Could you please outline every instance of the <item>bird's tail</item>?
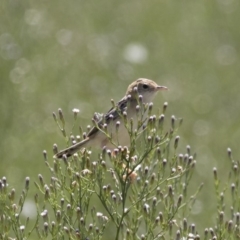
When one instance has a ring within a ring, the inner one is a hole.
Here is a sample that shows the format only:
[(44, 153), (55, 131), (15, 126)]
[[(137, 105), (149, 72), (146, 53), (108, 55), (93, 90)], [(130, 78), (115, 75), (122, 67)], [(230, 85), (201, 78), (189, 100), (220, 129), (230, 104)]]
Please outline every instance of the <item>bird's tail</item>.
[(83, 148), (86, 143), (88, 143), (89, 139), (90, 138), (87, 138), (82, 141), (75, 144), (67, 148), (62, 150), (53, 156), (53, 158), (59, 158), (57, 159), (63, 158), (63, 155), (66, 155), (66, 157), (70, 157), (71, 156), (82, 148)]

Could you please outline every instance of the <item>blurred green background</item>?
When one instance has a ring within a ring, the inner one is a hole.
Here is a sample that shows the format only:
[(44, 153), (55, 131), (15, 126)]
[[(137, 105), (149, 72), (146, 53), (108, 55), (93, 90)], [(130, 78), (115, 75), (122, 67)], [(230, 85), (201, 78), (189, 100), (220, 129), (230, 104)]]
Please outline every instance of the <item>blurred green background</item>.
[(44, 0), (10, 0), (0, 2), (0, 128), (1, 142), (0, 146), (1, 158), (0, 176), (6, 176), (11, 186), (21, 189), (24, 184), (24, 178), (29, 175), (33, 183), (39, 173), (48, 176), (42, 155), (43, 149), (47, 150), (51, 160), (53, 143), (57, 143), (59, 148), (66, 147), (66, 142), (59, 132), (52, 118), (52, 112), (62, 107), (67, 123), (67, 129), (70, 130), (73, 119), (72, 108), (80, 108), (79, 124), (84, 127), (88, 125), (95, 111), (104, 112), (108, 110), (111, 98), (118, 100), (123, 96), (128, 85), (139, 77), (146, 77), (168, 87), (170, 91), (159, 94), (154, 105), (159, 109), (166, 100), (169, 104), (168, 116), (173, 115), (184, 118), (184, 123), (179, 132), (181, 139), (179, 152), (185, 152), (185, 146), (190, 144), (193, 152), (197, 152), (197, 171), (193, 184), (193, 188), (204, 182), (205, 186), (191, 218), (200, 230), (213, 225), (216, 217), (210, 215), (216, 208), (214, 199), (209, 199), (213, 190), (212, 169), (216, 165), (220, 175), (227, 174), (225, 170), (230, 165), (226, 156), (227, 147), (232, 148), (234, 157), (240, 156), (239, 146), (240, 140), (240, 78), (240, 26), (240, 2), (236, 0), (191, 1), (123, 0), (80, 1)]

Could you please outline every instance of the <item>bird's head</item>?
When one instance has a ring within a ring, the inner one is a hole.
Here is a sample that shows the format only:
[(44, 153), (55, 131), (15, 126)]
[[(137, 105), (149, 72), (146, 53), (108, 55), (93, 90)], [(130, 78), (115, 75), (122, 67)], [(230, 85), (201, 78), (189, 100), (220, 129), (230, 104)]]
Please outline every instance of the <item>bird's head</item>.
[(155, 82), (151, 80), (143, 78), (139, 78), (131, 84), (129, 86), (127, 90), (126, 95), (131, 95), (132, 98), (136, 98), (140, 95), (142, 95), (142, 98), (144, 103), (148, 103), (151, 102), (156, 95), (159, 90), (167, 90), (167, 87), (161, 86), (159, 85)]

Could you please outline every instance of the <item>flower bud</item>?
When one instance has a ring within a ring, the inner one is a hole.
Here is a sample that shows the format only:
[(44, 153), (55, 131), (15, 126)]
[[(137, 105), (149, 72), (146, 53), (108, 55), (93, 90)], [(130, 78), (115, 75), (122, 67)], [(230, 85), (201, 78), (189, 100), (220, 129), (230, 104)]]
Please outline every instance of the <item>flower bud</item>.
[(177, 204), (177, 208), (179, 208), (181, 205), (183, 197), (183, 195), (180, 195), (178, 198)]
[(227, 151), (229, 159), (232, 159), (232, 153), (231, 148), (227, 148)]
[(207, 238), (209, 230), (207, 229), (209, 228), (205, 228), (204, 233), (204, 237)]
[(171, 126), (173, 130), (175, 127), (175, 123), (176, 119), (174, 115), (172, 115), (171, 120)]
[(183, 220), (183, 228), (184, 232), (186, 232), (188, 227), (187, 225), (187, 221), (185, 217)]
[(223, 224), (224, 218), (224, 212), (222, 210), (219, 214), (219, 220), (220, 224)]
[(58, 153), (58, 149), (57, 144), (53, 144), (53, 153), (56, 154)]
[(165, 118), (164, 114), (161, 114), (158, 120), (159, 127), (161, 128), (163, 126), (164, 120), (164, 116)]
[(25, 189), (28, 190), (29, 188), (30, 179), (31, 178), (27, 177), (25, 179)]
[(174, 239), (179, 240), (181, 239), (181, 234), (180, 230), (177, 230), (176, 234), (176, 238)]
[(233, 221), (231, 220), (228, 221), (227, 229), (229, 233), (231, 233), (233, 229)]
[(190, 155), (191, 148), (190, 145), (187, 145), (186, 147), (188, 155)]
[(55, 112), (53, 112), (52, 115), (55, 122), (57, 122), (57, 117)]
[(44, 150), (43, 151), (44, 160), (47, 161), (47, 152), (48, 151)]
[(43, 188), (44, 184), (43, 178), (41, 174), (38, 174), (38, 176), (40, 183)]
[(15, 189), (13, 188), (10, 193), (9, 195), (9, 199), (13, 202), (15, 198)]
[(178, 147), (178, 143), (180, 138), (180, 136), (176, 136), (174, 143), (174, 148), (176, 149)]
[(239, 226), (240, 220), (240, 213), (238, 211), (236, 214), (236, 225)]
[(48, 223), (46, 222), (44, 222), (44, 231), (46, 235), (48, 232), (49, 227), (48, 229)]

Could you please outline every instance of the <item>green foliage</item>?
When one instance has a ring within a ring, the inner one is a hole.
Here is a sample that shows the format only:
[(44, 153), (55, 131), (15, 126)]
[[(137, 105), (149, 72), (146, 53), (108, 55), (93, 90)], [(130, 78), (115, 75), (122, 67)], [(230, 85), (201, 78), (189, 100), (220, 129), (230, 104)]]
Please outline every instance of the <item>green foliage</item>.
[[(131, 140), (131, 146), (127, 147), (121, 146), (116, 147), (112, 152), (104, 148), (98, 157), (94, 157), (94, 152), (87, 149), (82, 151), (70, 158), (56, 159), (49, 159), (46, 151), (43, 152), (46, 166), (49, 170), (51, 175), (50, 182), (41, 174), (38, 175), (38, 180), (34, 181), (37, 193), (34, 198), (38, 215), (29, 225), (29, 219), (21, 216), (23, 208), (29, 189), (29, 177), (25, 181), (25, 186), (18, 201), (15, 196), (15, 189), (10, 188), (5, 177), (2, 178), (0, 188), (1, 193), (0, 204), (0, 225), (1, 239), (31, 239), (32, 235), (40, 239), (106, 239), (109, 235), (109, 228), (111, 228), (111, 239), (126, 239), (130, 240), (139, 239), (200, 239), (200, 236), (195, 224), (188, 224), (188, 220), (191, 216), (191, 210), (203, 185), (199, 184), (195, 192), (188, 192), (195, 171), (196, 163), (195, 155), (191, 153), (190, 145), (186, 147), (186, 152), (178, 152), (178, 148), (180, 137), (175, 135), (182, 120), (177, 121), (175, 117), (171, 117), (168, 132), (166, 128), (165, 112), (168, 104), (165, 104), (159, 116), (151, 115), (153, 105), (143, 106), (144, 112), (148, 112), (148, 120), (144, 129), (132, 130), (130, 120), (125, 121), (125, 127), (128, 128)], [(215, 227), (205, 229), (201, 239), (239, 239), (239, 224), (240, 218), (239, 207), (239, 163), (233, 160), (230, 148), (228, 154), (232, 164), (229, 176), (229, 181), (222, 186), (215, 167), (213, 171), (215, 190), (210, 197), (216, 196), (216, 216)], [(54, 119), (65, 138), (75, 141), (74, 137), (68, 138), (65, 131), (65, 121), (63, 112), (59, 109), (59, 117), (54, 113)], [(226, 220), (225, 211), (229, 209), (225, 199), (225, 195), (230, 194), (229, 187), (232, 195), (230, 219)], [(76, 109), (74, 115), (74, 122), (78, 118)], [(139, 134), (141, 135), (139, 141), (135, 141)], [(57, 152), (57, 145), (53, 150)], [(140, 113), (140, 122), (142, 118)]]

